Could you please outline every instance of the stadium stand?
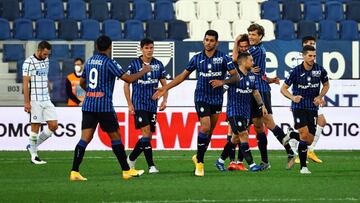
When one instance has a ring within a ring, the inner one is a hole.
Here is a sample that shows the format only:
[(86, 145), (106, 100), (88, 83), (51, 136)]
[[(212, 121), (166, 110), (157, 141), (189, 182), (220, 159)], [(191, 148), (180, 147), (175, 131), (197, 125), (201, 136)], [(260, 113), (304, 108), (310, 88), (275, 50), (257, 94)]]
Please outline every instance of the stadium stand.
[(43, 40), (53, 40), (57, 39), (56, 32), (55, 22), (53, 20), (49, 19), (40, 19), (36, 21), (35, 31), (36, 35), (36, 39)]
[(45, 3), (45, 9), (44, 13), (45, 17), (54, 20), (60, 20), (64, 18), (65, 18), (64, 9), (64, 5), (62, 1), (60, 0), (46, 0)]
[(168, 39), (173, 40), (177, 40), (181, 41), (189, 37), (188, 34), (187, 28), (187, 24), (183, 21), (179, 20), (173, 20), (175, 21), (170, 21), (168, 25)]
[(173, 20), (175, 18), (174, 14), (174, 10), (173, 3), (167, 0), (160, 0), (155, 2), (154, 12), (154, 16), (156, 20), (169, 21)]
[(273, 21), (277, 21), (281, 19), (280, 7), (278, 2), (274, 1), (267, 1), (261, 4), (261, 15), (262, 19), (267, 19)]
[(18, 83), (22, 83), (23, 81), (22, 71), (22, 67), (24, 60), (25, 59), (19, 59), (18, 61), (17, 59), (16, 66), (16, 82)]
[(293, 22), (289, 20), (281, 20), (276, 23), (276, 30), (275, 28), (276, 35), (276, 39), (283, 40), (291, 40), (295, 39), (295, 30)]
[(202, 0), (198, 0), (197, 7), (197, 19), (201, 20), (205, 20), (210, 22), (210, 21), (218, 19), (217, 14), (216, 16), (217, 12), (215, 1)]
[(247, 33), (247, 29), (251, 24), (252, 23), (248, 20), (236, 20), (238, 21), (234, 21), (232, 25), (233, 35), (233, 36), (235, 39), (237, 35)]
[(14, 61), (24, 60), (25, 58), (25, 49), (23, 45), (21, 44), (4, 44), (3, 47), (3, 62), (7, 62)]
[(151, 3), (149, 1), (145, 0), (135, 0), (133, 4), (133, 19), (143, 21), (147, 21), (153, 19)]
[(302, 20), (304, 21), (300, 21), (298, 25), (298, 38), (300, 38), (300, 39), (306, 36), (312, 36), (317, 37), (316, 25), (314, 21)]
[(91, 19), (94, 19), (99, 21), (103, 21), (107, 19), (109, 19), (109, 9), (106, 0), (91, 0), (90, 6), (90, 10), (89, 15)]
[[(217, 31), (219, 35), (219, 40), (224, 41), (232, 41), (233, 39), (231, 31), (231, 27), (229, 21), (225, 20), (217, 19), (219, 20), (213, 20), (210, 24), (210, 28)], [(201, 34), (204, 35), (204, 32)]]
[(3, 9), (2, 10), (2, 15), (1, 17), (6, 19), (10, 21), (12, 21), (16, 19), (20, 18), (19, 0), (2, 0)]
[(166, 35), (166, 31), (164, 22), (160, 20), (151, 20), (146, 23), (146, 36), (154, 40), (159, 41), (165, 40), (167, 38)]
[(219, 19), (225, 20), (233, 22), (234, 21), (239, 20), (238, 7), (235, 1), (231, 0), (222, 0), (224, 1), (220, 1), (218, 5), (218, 11)]
[(302, 19), (301, 12), (301, 6), (299, 2), (295, 1), (288, 0), (286, 1), (285, 2), (284, 0), (282, 9), (283, 13), (283, 19), (288, 20), (295, 22), (297, 22), (301, 20)]
[(72, 0), (67, 2), (67, 18), (79, 21), (83, 20), (87, 18), (86, 11), (86, 5), (84, 1), (80, 0)]
[(356, 21), (352, 20), (345, 20), (340, 22), (340, 39), (343, 40), (359, 40), (359, 38), (358, 25)]
[(344, 12), (342, 3), (341, 3), (337, 1), (327, 1), (325, 4), (325, 19), (329, 20), (340, 21), (344, 19)]
[(56, 45), (52, 45), (51, 56), (52, 59), (59, 60), (65, 60), (69, 58), (70, 57), (69, 54), (69, 46), (65, 44), (60, 44), (62, 45), (54, 44)]
[(72, 59), (79, 58), (83, 58), (81, 59), (85, 60), (85, 45), (78, 45), (75, 44), (71, 45), (71, 53), (70, 51), (71, 57)]
[(98, 21), (93, 19), (84, 19), (81, 24), (80, 35), (81, 39), (88, 40), (96, 40), (99, 35), (100, 37), (100, 25)]
[(304, 5), (304, 20), (309, 20), (318, 22), (319, 21), (323, 19), (323, 16), (322, 5), (320, 1), (306, 1)]
[(0, 17), (0, 40), (6, 40), (11, 39), (11, 31), (9, 21), (5, 19), (1, 19)]
[(60, 20), (58, 26), (58, 33), (59, 39), (68, 40), (73, 40), (78, 39), (78, 26), (76, 21), (72, 19), (62, 19), (64, 20)]
[(176, 19), (181, 20), (186, 22), (190, 22), (192, 20), (197, 19), (196, 14), (196, 9), (195, 5), (193, 1), (180, 0), (175, 3), (175, 7)]
[(33, 26), (32, 21), (28, 19), (20, 18), (21, 19), (16, 19), (14, 22), (14, 30), (13, 28), (14, 35), (14, 39), (24, 40), (28, 40), (33, 39)]
[[(260, 14), (260, 8), (259, 4), (255, 1), (241, 1), (239, 6), (240, 18), (240, 19), (245, 20), (256, 21), (261, 19)], [(249, 9), (250, 8), (252, 9)]]
[(42, 15), (41, 4), (40, 0), (23, 0), (23, 18), (26, 18), (32, 20), (36, 20), (42, 18)]
[(144, 36), (144, 28), (142, 22), (138, 20), (129, 20), (125, 22), (124, 33), (124, 38), (128, 40), (141, 40)]
[(326, 40), (335, 40), (339, 38), (338, 36), (337, 25), (335, 21), (331, 20), (323, 20), (319, 22), (319, 39)]
[(112, 19), (120, 21), (125, 21), (129, 19), (130, 19), (130, 7), (129, 0), (120, 0), (122, 1), (116, 0), (111, 0), (111, 8), (110, 12), (111, 18)]
[(346, 4), (346, 15), (348, 20), (353, 20), (358, 22), (360, 21), (360, 17), (359, 13), (360, 9), (360, 1), (351, 1)]
[(205, 20), (192, 20), (191, 22), (190, 20), (189, 30), (190, 36), (190, 40), (203, 40), (204, 34), (209, 28), (209, 23)]
[(118, 20), (110, 19), (109, 20), (105, 20), (103, 23), (103, 27), (102, 28), (103, 34), (107, 35), (113, 40), (119, 40), (123, 39), (122, 32), (122, 28), (120, 22)]
[(270, 20), (264, 19), (262, 19), (257, 21), (254, 23), (258, 23), (258, 24), (263, 26), (265, 30), (265, 34), (262, 40), (263, 41), (270, 41), (275, 39), (275, 35), (274, 30), (275, 30), (274, 25)]

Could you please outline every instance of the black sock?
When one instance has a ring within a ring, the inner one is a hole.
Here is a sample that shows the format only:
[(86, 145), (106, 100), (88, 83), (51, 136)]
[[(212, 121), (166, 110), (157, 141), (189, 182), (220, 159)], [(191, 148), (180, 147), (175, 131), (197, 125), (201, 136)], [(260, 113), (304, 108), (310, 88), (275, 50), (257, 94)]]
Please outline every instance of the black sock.
[(204, 155), (206, 151), (207, 147), (207, 146), (209, 143), (209, 138), (207, 134), (200, 132), (199, 131), (198, 138), (197, 153), (197, 157), (198, 163), (204, 163)]
[(148, 167), (152, 166), (156, 166), (155, 165), (153, 161), (153, 156), (151, 142), (150, 143), (151, 139), (148, 137), (143, 137), (142, 139), (141, 137), (142, 146), (144, 153), (144, 155), (148, 165)]
[(242, 142), (238, 143), (238, 149), (239, 147), (238, 152), (238, 159), (236, 159), (240, 162), (243, 162), (244, 158), (244, 156), (242, 152), (241, 151), (241, 143)]
[(212, 134), (209, 134), (208, 137), (208, 141), (207, 139), (205, 151), (204, 153), (207, 151), (211, 141), (211, 138)]
[(288, 157), (293, 157), (294, 155), (294, 153), (291, 148), (289, 144), (287, 144), (283, 147), (285, 147)]
[(257, 134), (258, 146), (261, 156), (261, 158), (262, 162), (267, 163), (268, 163), (268, 159), (267, 146), (267, 140), (266, 135), (263, 131), (263, 133), (259, 133)]
[(282, 142), (285, 136), (286, 136), (282, 129), (278, 126), (276, 125), (274, 129), (271, 130), (277, 139), (280, 143), (281, 145), (282, 143)]
[(234, 144), (230, 141), (231, 142), (227, 142), (221, 154), (221, 159), (225, 161), (232, 151), (234, 148), (235, 150), (236, 145)]
[[(234, 145), (229, 152), (229, 157), (230, 161), (234, 161), (235, 159), (235, 157), (236, 145)], [(227, 141), (230, 142), (231, 142), (232, 135), (227, 135)]]
[(290, 133), (290, 139), (297, 139), (295, 140), (300, 141), (300, 137), (298, 132), (294, 132), (294, 131)]
[(141, 141), (141, 139), (139, 139), (136, 144), (132, 152), (130, 153), (129, 158), (131, 161), (135, 161), (141, 153), (142, 153), (143, 149)]
[(242, 142), (241, 145), (241, 152), (242, 152), (245, 159), (249, 166), (254, 163), (253, 158), (251, 152), (251, 150), (249, 148), (249, 144), (246, 142)]
[(130, 169), (130, 168), (127, 162), (127, 157), (124, 149), (124, 145), (123, 145), (121, 140), (113, 140), (111, 141), (112, 145), (112, 148), (113, 152), (116, 156), (121, 167), (123, 171), (126, 171)]
[(298, 151), (300, 160), (300, 169), (307, 166), (306, 162), (307, 156), (308, 145), (307, 142), (301, 140), (299, 143), (298, 147)]
[(72, 168), (72, 171), (79, 171), (79, 167), (83, 159), (85, 153), (85, 149), (86, 149), (88, 143), (82, 140), (80, 140), (76, 146), (74, 152), (74, 156)]

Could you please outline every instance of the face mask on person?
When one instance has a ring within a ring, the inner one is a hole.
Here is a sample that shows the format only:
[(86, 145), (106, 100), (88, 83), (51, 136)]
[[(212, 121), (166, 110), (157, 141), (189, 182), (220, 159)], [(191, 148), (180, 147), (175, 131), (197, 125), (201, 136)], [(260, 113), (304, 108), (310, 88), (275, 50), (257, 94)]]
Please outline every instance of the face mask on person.
[(74, 68), (75, 72), (77, 76), (81, 76), (82, 74), (82, 70), (81, 66), (77, 65), (75, 65)]

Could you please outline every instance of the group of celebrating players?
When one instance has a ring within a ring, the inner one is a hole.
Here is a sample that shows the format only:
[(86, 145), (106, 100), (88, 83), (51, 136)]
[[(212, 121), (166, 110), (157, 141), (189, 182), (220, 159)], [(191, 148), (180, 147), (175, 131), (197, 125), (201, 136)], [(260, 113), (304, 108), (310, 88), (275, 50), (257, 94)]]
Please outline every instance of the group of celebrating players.
[[(286, 134), (275, 122), (272, 115), (270, 83), (280, 84), (279, 78), (270, 78), (266, 76), (266, 51), (261, 41), (265, 34), (264, 28), (257, 24), (252, 24), (248, 29), (248, 33), (239, 35), (235, 40), (232, 58), (217, 49), (218, 41), (218, 33), (213, 30), (206, 31), (203, 42), (204, 50), (193, 56), (184, 71), (173, 79), (170, 83), (166, 82), (166, 71), (162, 63), (153, 57), (154, 47), (154, 42), (148, 38), (143, 39), (140, 43), (141, 56), (132, 61), (126, 72), (117, 62), (110, 58), (112, 40), (106, 36), (100, 36), (96, 41), (96, 47), (99, 52), (86, 61), (80, 83), (81, 87), (87, 92), (82, 108), (82, 133), (81, 138), (75, 148), (73, 164), (70, 175), (70, 180), (88, 180), (79, 173), (79, 167), (85, 154), (85, 150), (92, 138), (98, 124), (110, 136), (113, 151), (117, 158), (122, 170), (122, 177), (126, 179), (142, 175), (145, 170), (135, 170), (135, 164), (137, 158), (143, 151), (149, 168), (149, 173), (158, 173), (153, 158), (151, 140), (156, 127), (156, 117), (159, 97), (163, 97), (159, 108), (160, 112), (165, 109), (167, 105), (168, 91), (182, 82), (196, 69), (197, 81), (194, 95), (195, 107), (200, 123), (200, 128), (197, 139), (197, 153), (192, 157), (195, 167), (194, 176), (204, 176), (204, 156), (210, 143), (212, 134), (222, 109), (224, 91), (227, 91), (227, 101), (226, 112), (228, 124), (228, 141), (215, 165), (219, 171), (236, 170), (248, 170), (253, 172), (271, 169), (267, 149), (267, 139), (264, 127), (270, 129), (280, 143), (284, 146), (288, 158), (286, 168), (291, 169), (299, 157), (301, 175), (311, 173), (307, 167), (307, 156), (316, 162), (321, 163), (313, 151), (315, 145), (326, 122), (323, 115), (318, 117), (318, 109), (323, 103), (323, 99), (329, 88), (327, 73), (323, 67), (315, 63), (316, 52), (315, 47), (315, 39), (311, 37), (304, 38), (302, 54), (294, 60), (297, 64), (293, 68), (281, 88), (281, 92), (284, 96), (292, 101), (291, 108), (294, 119), (294, 126), (297, 132), (290, 128)], [(25, 95), (25, 111), (31, 113), (32, 131), (28, 148), (31, 155), (31, 161), (35, 164), (45, 164), (36, 154), (39, 143), (45, 141), (42, 135), (47, 134), (46, 139), (56, 130), (56, 126), (51, 128), (51, 123), (57, 123), (53, 105), (48, 108), (43, 103), (49, 103), (49, 98), (41, 99), (32, 92), (36, 79), (40, 78), (47, 83), (48, 62), (47, 55), (43, 53), (50, 51), (52, 45), (39, 46), (32, 59), (26, 60), (23, 67), (24, 87), (30, 82), (30, 90), (31, 102), (29, 96)], [(130, 113), (134, 115), (136, 128), (141, 130), (142, 136), (138, 141), (129, 156), (126, 155), (120, 134), (119, 127), (112, 102), (112, 95), (116, 78), (124, 80), (124, 92), (128, 105)], [(253, 158), (249, 146), (248, 129), (251, 122), (254, 126), (261, 158), (261, 163), (257, 165)], [(34, 128), (41, 122), (40, 117), (49, 123), (49, 128), (38, 134), (39, 128)], [(39, 75), (39, 70), (29, 71), (37, 67), (45, 69), (46, 74)], [(235, 161), (235, 146), (239, 147), (238, 161)], [(226, 169), (225, 160), (229, 157), (231, 161)], [(244, 166), (243, 159), (247, 162), (249, 169)], [(37, 63), (45, 63), (41, 66), (34, 63), (34, 57)], [(287, 90), (292, 85), (292, 94)], [(158, 89), (159, 81), (162, 85)], [(48, 111), (53, 113), (42, 113)]]

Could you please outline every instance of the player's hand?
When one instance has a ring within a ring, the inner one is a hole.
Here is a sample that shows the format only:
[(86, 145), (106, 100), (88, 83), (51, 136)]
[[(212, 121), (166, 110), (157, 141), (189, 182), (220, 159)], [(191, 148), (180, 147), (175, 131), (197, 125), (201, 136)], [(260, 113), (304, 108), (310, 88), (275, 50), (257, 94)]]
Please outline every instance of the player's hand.
[(82, 106), (83, 105), (83, 101), (81, 101), (78, 105), (78, 106)]
[(261, 70), (259, 66), (255, 66), (257, 67), (252, 67), (251, 69), (251, 73), (252, 72), (256, 74), (258, 74), (260, 71)]
[(280, 85), (280, 79), (277, 77), (273, 78), (269, 78), (269, 83), (274, 83)]
[(165, 101), (163, 100), (160, 105), (159, 110), (160, 111), (162, 111), (166, 109), (167, 105), (167, 101)]
[(157, 88), (157, 91), (153, 94), (152, 99), (155, 100), (156, 100), (163, 96), (167, 91), (164, 87)]
[(213, 88), (222, 87), (224, 85), (224, 81), (222, 80), (210, 80), (209, 82)]
[(28, 113), (30, 113), (31, 109), (31, 104), (29, 103), (25, 103), (24, 107), (24, 111)]
[(142, 64), (142, 71), (144, 71), (146, 73), (153, 71), (152, 70), (151, 66), (149, 65)]
[(130, 114), (135, 114), (135, 112), (133, 104), (132, 103), (128, 105), (128, 109)]
[(262, 107), (262, 114), (263, 116), (268, 114), (268, 112), (264, 104)]
[(235, 42), (237, 46), (237, 43), (241, 38), (243, 35), (244, 34), (240, 34), (235, 38)]
[(292, 101), (296, 103), (299, 103), (303, 97), (299, 95), (295, 96), (293, 96)]
[(314, 98), (313, 103), (317, 106), (323, 106), (325, 102), (320, 96), (318, 96)]

